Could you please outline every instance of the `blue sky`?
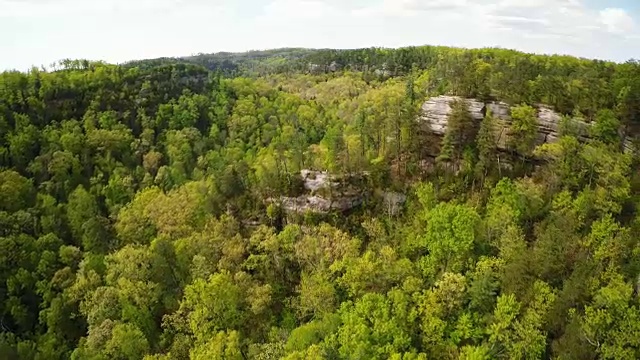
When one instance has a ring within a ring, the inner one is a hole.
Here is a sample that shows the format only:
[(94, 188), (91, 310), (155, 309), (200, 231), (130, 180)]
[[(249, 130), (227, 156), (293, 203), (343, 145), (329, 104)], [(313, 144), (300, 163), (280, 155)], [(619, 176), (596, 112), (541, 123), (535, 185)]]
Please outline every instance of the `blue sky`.
[(26, 70), (31, 66), (47, 65), (64, 58), (84, 58), (117, 63), (135, 59), (185, 55), (223, 51), (240, 51), (281, 47), (316, 47), (348, 48), (378, 46), (392, 47), (431, 44), (471, 47), (497, 46), (539, 53), (558, 53), (620, 61), (640, 57), (640, 0), (303, 0), (0, 0), (0, 69)]

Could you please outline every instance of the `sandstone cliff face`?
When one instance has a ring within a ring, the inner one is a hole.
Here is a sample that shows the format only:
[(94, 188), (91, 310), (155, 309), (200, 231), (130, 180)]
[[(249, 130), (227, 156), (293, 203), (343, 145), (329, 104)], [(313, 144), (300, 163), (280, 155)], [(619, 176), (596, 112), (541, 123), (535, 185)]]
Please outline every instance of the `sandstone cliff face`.
[[(487, 111), (490, 110), (495, 120), (496, 126), (496, 136), (498, 147), (503, 150), (507, 149), (509, 130), (511, 124), (510, 107), (507, 103), (497, 102), (484, 103), (474, 99), (462, 99), (458, 97), (450, 96), (440, 96), (429, 99), (425, 102), (422, 107), (423, 112), (420, 120), (429, 124), (433, 132), (438, 135), (443, 136), (446, 132), (449, 116), (452, 110), (451, 104), (457, 100), (465, 102), (472, 118), (478, 122), (482, 121)], [(548, 108), (540, 107), (538, 110), (538, 143), (553, 142), (557, 140), (561, 116)]]
[(341, 197), (332, 199), (327, 199), (319, 196), (311, 195), (305, 195), (294, 198), (286, 197), (280, 199), (282, 208), (288, 212), (303, 214), (308, 212), (320, 214), (326, 214), (335, 211), (344, 212), (360, 206), (362, 203), (362, 197), (356, 196)]
[(309, 212), (314, 213), (325, 214), (334, 211), (345, 212), (361, 205), (363, 201), (363, 196), (357, 190), (344, 185), (334, 176), (326, 172), (307, 170), (302, 170), (300, 175), (304, 184), (305, 194), (295, 197), (282, 197), (276, 200), (285, 211), (295, 213), (303, 214)]
[[(489, 109), (492, 113), (496, 124), (496, 136), (498, 148), (502, 150), (507, 150), (511, 121), (510, 106), (502, 102), (492, 102), (486, 103), (473, 99), (464, 99), (453, 96), (439, 96), (428, 99), (422, 106), (422, 114), (419, 120), (428, 124), (432, 132), (443, 137), (446, 132), (449, 116), (452, 110), (451, 106), (454, 101), (459, 100), (465, 102), (472, 118), (480, 123)], [(538, 133), (538, 145), (556, 142), (560, 137), (560, 131), (562, 116), (546, 106), (542, 105), (537, 107)], [(579, 120), (574, 120), (571, 125), (578, 134), (578, 138), (582, 141), (588, 141), (590, 124)], [(626, 152), (633, 149), (630, 139), (626, 139), (624, 144)]]

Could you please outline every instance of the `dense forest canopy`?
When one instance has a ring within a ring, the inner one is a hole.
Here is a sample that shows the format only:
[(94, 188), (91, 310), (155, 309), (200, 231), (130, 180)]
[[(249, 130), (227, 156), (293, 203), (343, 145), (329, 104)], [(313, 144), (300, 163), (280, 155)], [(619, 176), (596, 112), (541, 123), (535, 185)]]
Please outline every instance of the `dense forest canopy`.
[[(429, 46), (397, 49), (321, 50), (291, 49), (138, 61), (121, 65), (66, 60), (51, 70), (0, 73), (0, 359), (475, 359), (640, 359), (640, 183), (635, 138), (640, 132), (640, 63), (633, 61), (621, 64), (562, 56), (545, 56), (500, 49), (472, 50)], [(438, 95), (455, 95), (444, 136), (434, 134), (429, 124), (419, 121), (424, 101)], [(563, 116), (556, 140), (538, 143), (538, 113), (544, 104)], [(509, 125), (486, 109), (480, 122), (472, 117), (466, 99), (509, 104)], [(509, 140), (501, 145), (495, 135), (498, 126), (508, 126)], [(577, 133), (575, 124), (585, 124), (587, 135)]]

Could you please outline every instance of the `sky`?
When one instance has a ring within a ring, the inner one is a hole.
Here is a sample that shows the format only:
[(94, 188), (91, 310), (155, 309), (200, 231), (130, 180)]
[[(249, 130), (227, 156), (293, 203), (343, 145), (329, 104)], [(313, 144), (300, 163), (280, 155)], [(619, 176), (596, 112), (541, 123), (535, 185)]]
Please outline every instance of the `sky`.
[(634, 0), (76, 0), (0, 0), (0, 70), (13, 69), (26, 70), (33, 66), (45, 66), (62, 59), (85, 59), (121, 63), (129, 60), (225, 51), (243, 51), (287, 47), (332, 48), (390, 47), (426, 45), (440, 45), (470, 47), (500, 47), (545, 54), (555, 53), (618, 61), (640, 58), (640, 0)]

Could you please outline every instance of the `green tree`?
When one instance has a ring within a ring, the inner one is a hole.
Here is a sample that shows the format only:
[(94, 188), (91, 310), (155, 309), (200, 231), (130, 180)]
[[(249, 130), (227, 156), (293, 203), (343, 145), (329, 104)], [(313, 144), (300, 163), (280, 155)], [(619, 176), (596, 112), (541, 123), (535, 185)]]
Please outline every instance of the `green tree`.
[(549, 286), (542, 282), (535, 282), (532, 288), (533, 298), (526, 308), (512, 295), (501, 295), (498, 299), (492, 322), (488, 327), (489, 342), (493, 347), (502, 349), (501, 357), (511, 359), (538, 359), (545, 354), (546, 334), (544, 330), (544, 320), (548, 311), (554, 300), (555, 296)]
[(529, 156), (534, 149), (537, 140), (538, 130), (538, 123), (536, 109), (526, 105), (511, 108), (511, 114), (512, 122), (511, 126), (509, 146), (519, 154), (522, 156)]
[(87, 222), (92, 220), (99, 215), (99, 211), (97, 203), (93, 195), (86, 191), (84, 187), (80, 186), (70, 194), (67, 209), (67, 216), (69, 223), (69, 227), (77, 243), (81, 243), (85, 232), (84, 230), (84, 226)]
[(230, 333), (221, 332), (215, 335), (212, 339), (201, 345), (196, 346), (191, 352), (190, 359), (197, 360), (204, 360), (208, 359), (217, 360), (240, 360), (244, 359), (240, 346), (241, 342), (241, 338), (238, 332), (234, 331), (228, 332)]
[(339, 352), (341, 357), (352, 358), (387, 359), (394, 353), (409, 351), (413, 340), (412, 337), (415, 332), (414, 317), (411, 310), (412, 305), (409, 297), (400, 291), (393, 291), (386, 295), (376, 294), (367, 294), (354, 303), (348, 302), (343, 304), (340, 310), (343, 324), (338, 331)]
[(428, 255), (423, 266), (423, 271), (431, 276), (444, 272), (459, 272), (466, 268), (467, 260), (471, 256), (478, 237), (480, 218), (474, 210), (467, 206), (448, 203), (439, 203), (427, 216), (427, 227), (424, 235), (419, 238), (419, 243), (428, 250)]
[(465, 149), (472, 145), (477, 135), (478, 131), (477, 125), (469, 112), (468, 107), (464, 100), (455, 100), (451, 105), (451, 113), (448, 119), (447, 128), (443, 142), (441, 153), (439, 157), (439, 161), (453, 161), (460, 160)]
[(614, 359), (633, 358), (640, 355), (640, 343), (638, 343), (637, 336), (640, 330), (638, 319), (639, 315), (638, 309), (631, 301), (633, 290), (618, 274), (612, 274), (608, 284), (597, 291), (591, 304), (585, 308), (584, 314), (581, 318), (581, 328), (587, 343), (594, 352), (604, 359)]
[(497, 144), (495, 124), (495, 120), (494, 120), (490, 110), (488, 110), (487, 113), (481, 123), (476, 139), (476, 144), (478, 152), (478, 162), (476, 166), (478, 174), (482, 174), (483, 180), (496, 167), (497, 157)]
[(5, 211), (13, 212), (33, 206), (35, 198), (35, 191), (33, 187), (33, 183), (28, 179), (23, 177), (18, 173), (10, 170), (0, 172), (0, 210)]
[(239, 286), (235, 284), (230, 274), (226, 273), (219, 273), (211, 276), (208, 280), (198, 279), (185, 288), (185, 296), (180, 305), (180, 312), (186, 316), (189, 332), (194, 335), (196, 339), (203, 341), (226, 329), (232, 330), (240, 328), (245, 318), (243, 300), (244, 296)]
[(620, 137), (619, 133), (621, 125), (620, 121), (617, 119), (615, 113), (611, 110), (605, 109), (599, 111), (596, 116), (595, 122), (589, 130), (592, 137), (606, 144), (620, 145)]

